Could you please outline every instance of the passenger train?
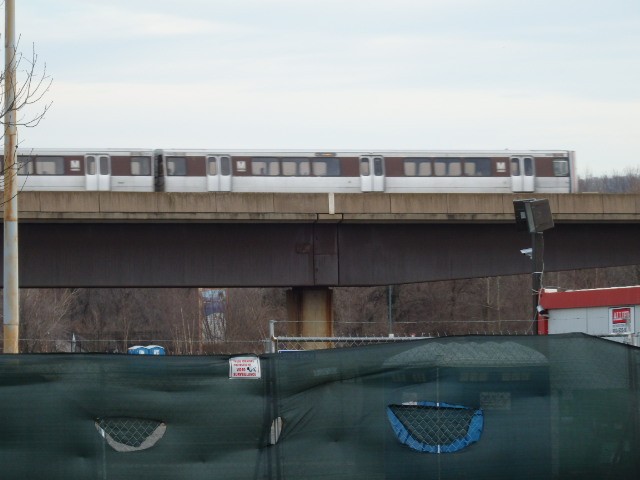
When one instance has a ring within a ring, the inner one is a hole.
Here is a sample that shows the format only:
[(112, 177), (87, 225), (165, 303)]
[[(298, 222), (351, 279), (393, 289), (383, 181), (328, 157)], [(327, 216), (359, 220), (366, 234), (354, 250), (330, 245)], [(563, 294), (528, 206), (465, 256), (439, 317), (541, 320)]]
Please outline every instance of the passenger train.
[(197, 192), (323, 192), (346, 193), (375, 192), (400, 193), (512, 193), (516, 192), (565, 193), (578, 192), (574, 152), (558, 150), (496, 151), (274, 151), (185, 150), (151, 149), (127, 150), (122, 149), (88, 150), (35, 149), (18, 151), (18, 188), (24, 190), (70, 191)]

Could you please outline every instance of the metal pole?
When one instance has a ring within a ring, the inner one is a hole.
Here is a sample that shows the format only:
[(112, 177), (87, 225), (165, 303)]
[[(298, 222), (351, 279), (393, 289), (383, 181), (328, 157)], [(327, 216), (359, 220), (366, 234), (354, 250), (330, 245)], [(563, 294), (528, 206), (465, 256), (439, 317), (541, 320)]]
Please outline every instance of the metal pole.
[(538, 335), (538, 316), (539, 294), (542, 287), (542, 273), (544, 266), (543, 258), (544, 252), (543, 233), (540, 232), (532, 233), (532, 261), (533, 265), (532, 280), (532, 297), (533, 315), (534, 323), (533, 334)]
[(275, 334), (275, 328), (276, 320), (270, 320), (269, 323), (269, 351), (266, 353), (276, 353), (277, 351), (276, 339)]
[(389, 285), (388, 288), (388, 332), (389, 334), (393, 334), (393, 322), (392, 301), (393, 289), (393, 285)]
[(4, 160), (4, 294), (3, 298), (4, 316), (4, 353), (19, 353), (19, 293), (18, 270), (18, 217), (17, 186), (16, 178), (17, 166), (16, 83), (15, 9), (15, 0), (5, 0), (5, 86), (4, 93), (5, 97)]

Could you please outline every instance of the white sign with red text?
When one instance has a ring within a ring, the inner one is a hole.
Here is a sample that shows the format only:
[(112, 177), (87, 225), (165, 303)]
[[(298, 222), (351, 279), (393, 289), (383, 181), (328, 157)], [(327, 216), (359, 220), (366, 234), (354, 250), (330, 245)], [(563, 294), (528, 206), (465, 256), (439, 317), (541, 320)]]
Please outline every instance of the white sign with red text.
[(633, 307), (614, 307), (609, 309), (610, 333), (617, 334), (623, 334), (632, 332), (633, 328)]
[(229, 358), (229, 378), (253, 379), (257, 379), (261, 378), (260, 361), (258, 357), (254, 356), (240, 356), (236, 357)]

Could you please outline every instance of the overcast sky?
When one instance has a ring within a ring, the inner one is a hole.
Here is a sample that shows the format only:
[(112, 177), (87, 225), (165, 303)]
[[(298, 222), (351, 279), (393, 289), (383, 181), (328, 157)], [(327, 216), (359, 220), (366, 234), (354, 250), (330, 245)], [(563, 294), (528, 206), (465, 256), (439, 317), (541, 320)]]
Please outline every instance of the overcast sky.
[(640, 4), (639, 0), (244, 0), (30, 0), (17, 2), (16, 27), (21, 36), (21, 50), (28, 55), (34, 45), (40, 67), (44, 62), (54, 82), (46, 96), (53, 106), (39, 127), (20, 131), (21, 147), (217, 148), (348, 149), (575, 149), (580, 175), (620, 172), (640, 166)]

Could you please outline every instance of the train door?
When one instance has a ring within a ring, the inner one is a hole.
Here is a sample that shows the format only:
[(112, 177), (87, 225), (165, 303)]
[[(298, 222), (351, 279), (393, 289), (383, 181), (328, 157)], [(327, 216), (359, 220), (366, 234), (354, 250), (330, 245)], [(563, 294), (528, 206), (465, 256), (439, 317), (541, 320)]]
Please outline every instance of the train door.
[(207, 156), (207, 167), (206, 171), (207, 177), (207, 191), (231, 191), (231, 160), (229, 156)]
[(526, 156), (522, 157), (511, 157), (511, 176), (512, 192), (533, 192), (535, 185), (535, 163), (533, 157)]
[(111, 189), (111, 166), (110, 157), (107, 155), (85, 155), (85, 184), (86, 190), (97, 191), (107, 191)]
[(383, 192), (385, 187), (384, 159), (380, 156), (362, 156), (360, 160), (361, 191), (365, 192), (378, 191)]

